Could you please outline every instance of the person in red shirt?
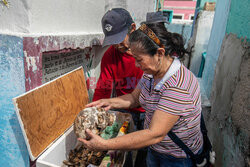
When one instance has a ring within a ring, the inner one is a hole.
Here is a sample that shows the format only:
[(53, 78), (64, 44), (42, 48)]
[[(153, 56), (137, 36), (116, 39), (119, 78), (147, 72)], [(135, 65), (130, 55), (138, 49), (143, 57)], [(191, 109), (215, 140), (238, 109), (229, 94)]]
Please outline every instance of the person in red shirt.
[[(112, 95), (119, 96), (130, 93), (133, 91), (144, 72), (139, 68), (135, 66), (135, 60), (132, 55), (128, 46), (128, 40), (129, 34), (135, 30), (136, 26), (129, 13), (129, 12), (124, 9), (120, 8), (115, 8), (110, 10), (103, 16), (102, 21), (102, 25), (103, 31), (105, 35), (104, 41), (102, 46), (111, 45), (105, 53), (102, 59), (101, 64), (100, 76), (94, 93), (93, 100), (94, 101), (105, 98), (110, 98)], [(145, 111), (141, 107), (140, 108), (128, 109), (133, 113), (138, 114)]]
[[(94, 95), (93, 100), (94, 101), (105, 98), (110, 98), (112, 93), (112, 89), (114, 89), (116, 95), (114, 96), (120, 96), (132, 92), (136, 86), (138, 82), (142, 76), (143, 73), (142, 70), (135, 66), (135, 60), (128, 51), (126, 52), (121, 52), (118, 48), (117, 50), (117, 45), (111, 45), (105, 53), (102, 59), (101, 64), (100, 76), (98, 81), (97, 84)], [(128, 110), (136, 114), (141, 112), (145, 112), (144, 111), (140, 106), (140, 108), (136, 108)]]
[[(101, 62), (100, 76), (97, 83), (93, 98), (93, 101), (96, 101), (100, 99), (109, 98), (116, 96), (119, 96), (130, 93), (134, 90), (137, 84), (141, 78), (143, 74), (143, 72), (140, 68), (135, 66), (135, 60), (132, 56), (128, 43), (129, 35), (137, 28), (131, 16), (128, 11), (122, 8), (114, 8), (106, 12), (102, 19), (102, 27), (105, 37), (102, 46), (106, 46), (111, 45), (106, 52), (105, 52)], [(131, 113), (137, 131), (143, 129), (144, 119), (144, 114), (145, 110), (140, 107), (126, 110), (121, 110), (121, 112), (127, 112)], [(135, 165), (135, 167), (146, 166), (146, 151), (142, 150), (138, 150), (135, 164), (141, 164), (139, 165)], [(132, 167), (132, 154), (130, 153), (130, 157), (126, 157), (125, 167)]]

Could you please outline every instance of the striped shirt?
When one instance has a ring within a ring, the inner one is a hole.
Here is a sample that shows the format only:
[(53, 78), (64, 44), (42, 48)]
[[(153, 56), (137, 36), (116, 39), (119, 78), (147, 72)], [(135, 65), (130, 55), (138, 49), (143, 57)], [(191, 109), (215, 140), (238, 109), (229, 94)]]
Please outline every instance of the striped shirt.
[[(154, 87), (154, 80), (152, 75), (144, 74), (138, 85), (141, 90), (139, 100), (140, 104), (146, 111), (144, 127), (146, 130), (149, 126), (155, 110), (160, 110), (171, 114), (180, 116), (179, 120), (175, 124), (172, 129), (173, 132), (196, 154), (201, 148), (203, 144), (203, 139), (202, 134), (200, 130), (201, 108), (201, 101), (200, 90), (198, 82), (196, 78), (191, 71), (190, 71), (177, 59), (175, 59), (170, 67), (168, 71), (158, 84)], [(185, 152), (177, 145), (166, 135), (162, 141), (158, 143), (151, 146), (152, 149), (158, 152), (170, 155), (179, 158), (185, 158), (186, 156)]]

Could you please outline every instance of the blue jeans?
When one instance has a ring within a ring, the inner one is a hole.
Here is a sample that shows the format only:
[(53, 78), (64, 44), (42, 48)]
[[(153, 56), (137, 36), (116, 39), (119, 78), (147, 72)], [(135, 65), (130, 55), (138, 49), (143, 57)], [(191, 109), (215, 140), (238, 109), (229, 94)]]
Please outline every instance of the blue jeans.
[(155, 151), (150, 148), (148, 150), (146, 162), (147, 162), (147, 167), (193, 167), (193, 164), (191, 159), (189, 158), (176, 158), (172, 156), (160, 153), (159, 153)]

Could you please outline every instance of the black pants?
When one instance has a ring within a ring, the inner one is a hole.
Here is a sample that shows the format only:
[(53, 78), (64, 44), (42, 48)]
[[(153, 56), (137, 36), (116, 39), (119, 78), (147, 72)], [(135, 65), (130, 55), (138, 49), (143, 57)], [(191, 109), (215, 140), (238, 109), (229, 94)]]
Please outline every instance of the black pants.
[[(148, 147), (137, 150), (137, 153), (134, 165), (133, 164), (133, 156), (131, 151), (129, 151), (126, 157), (125, 163), (124, 163), (123, 167), (146, 167), (146, 166), (147, 148)], [(135, 130), (143, 130), (144, 128), (144, 123), (145, 113), (132, 113), (126, 110), (118, 110), (121, 112), (126, 113), (130, 113), (132, 116), (134, 122), (135, 128)]]
[[(138, 150), (137, 151), (136, 159), (135, 162), (134, 167), (146, 167), (146, 163), (147, 151), (148, 150), (147, 147), (146, 148), (142, 148)], [(143, 130), (144, 128), (144, 123), (145, 113), (139, 113), (141, 114), (136, 114), (136, 118), (133, 118), (136, 126), (137, 130)]]
[[(136, 159), (135, 160), (134, 167), (146, 167), (146, 163), (147, 151), (147, 146), (146, 148), (142, 148), (138, 150), (137, 151)], [(143, 130), (144, 128), (144, 123), (145, 113), (132, 113), (133, 120), (135, 125), (136, 130)], [(132, 167), (131, 165), (130, 167)]]

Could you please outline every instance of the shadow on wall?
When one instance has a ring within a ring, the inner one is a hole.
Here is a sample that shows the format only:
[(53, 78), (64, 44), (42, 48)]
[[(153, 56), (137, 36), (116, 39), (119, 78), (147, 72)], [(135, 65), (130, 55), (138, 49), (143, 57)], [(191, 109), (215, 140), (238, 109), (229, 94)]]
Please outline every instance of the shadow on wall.
[[(17, 141), (17, 144), (19, 148), (19, 150), (27, 150), (26, 145), (23, 144), (25, 143), (21, 128), (19, 124), (18, 119), (16, 115), (17, 114), (12, 114), (11, 118), (9, 120), (10, 125), (16, 141)], [(24, 162), (27, 162), (27, 157), (29, 156), (22, 154), (21, 155)]]

